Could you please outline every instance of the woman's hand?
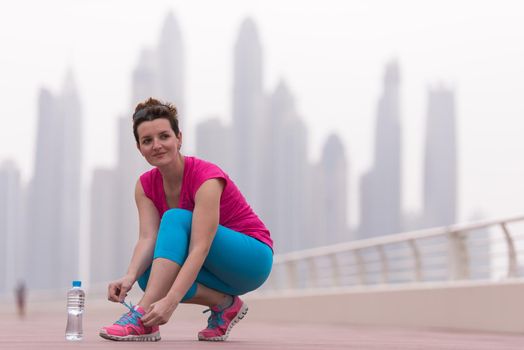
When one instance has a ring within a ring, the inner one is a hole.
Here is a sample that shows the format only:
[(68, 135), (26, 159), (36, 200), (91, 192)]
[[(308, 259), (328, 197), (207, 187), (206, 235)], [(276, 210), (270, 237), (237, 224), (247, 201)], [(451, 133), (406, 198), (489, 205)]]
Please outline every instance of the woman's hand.
[(144, 326), (149, 327), (157, 325), (161, 325), (166, 324), (177, 307), (179, 303), (174, 301), (167, 297), (164, 297), (150, 306), (146, 313), (141, 319)]
[(108, 300), (115, 302), (120, 302), (124, 301), (124, 300), (127, 295), (127, 293), (132, 287), (135, 282), (135, 279), (127, 275), (123, 277), (110, 283), (108, 287)]

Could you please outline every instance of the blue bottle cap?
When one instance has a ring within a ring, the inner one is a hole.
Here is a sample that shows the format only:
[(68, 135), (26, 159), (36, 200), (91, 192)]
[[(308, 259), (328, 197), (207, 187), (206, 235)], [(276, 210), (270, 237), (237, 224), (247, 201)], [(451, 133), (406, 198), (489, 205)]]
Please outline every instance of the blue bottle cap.
[(72, 282), (72, 286), (75, 287), (81, 287), (81, 281), (76, 280)]

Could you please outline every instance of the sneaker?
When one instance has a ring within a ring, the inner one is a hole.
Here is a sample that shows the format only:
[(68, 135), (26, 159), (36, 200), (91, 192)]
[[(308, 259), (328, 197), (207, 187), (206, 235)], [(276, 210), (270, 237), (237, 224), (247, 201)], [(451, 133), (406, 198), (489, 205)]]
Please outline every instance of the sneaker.
[(198, 339), (202, 341), (225, 341), (228, 337), (231, 328), (245, 316), (248, 310), (248, 306), (238, 296), (234, 296), (232, 304), (229, 307), (222, 309), (217, 306), (213, 306), (203, 312), (211, 311), (211, 315), (208, 319), (208, 327), (198, 333)]
[(118, 341), (160, 341), (159, 326), (146, 327), (142, 324), (141, 317), (145, 314), (145, 310), (142, 307), (129, 305), (124, 302), (123, 303), (130, 311), (125, 314), (111, 326), (104, 327), (100, 330), (99, 335), (106, 339)]

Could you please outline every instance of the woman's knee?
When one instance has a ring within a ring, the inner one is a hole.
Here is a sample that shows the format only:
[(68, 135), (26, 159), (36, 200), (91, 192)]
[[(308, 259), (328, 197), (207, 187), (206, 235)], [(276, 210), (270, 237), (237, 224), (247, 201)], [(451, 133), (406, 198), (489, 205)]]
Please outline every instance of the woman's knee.
[(184, 225), (191, 225), (192, 217), (192, 212), (187, 210), (178, 208), (173, 208), (175, 209), (170, 209), (165, 212), (162, 216), (161, 223), (164, 222), (171, 224)]
[(165, 244), (171, 244), (175, 241), (179, 241), (181, 239), (185, 241), (189, 238), (191, 231), (192, 212), (182, 209), (171, 209), (166, 211), (162, 217), (158, 233), (157, 242), (157, 248)]
[(154, 258), (161, 257), (174, 261), (181, 265), (187, 256), (187, 252), (189, 245), (191, 233), (191, 228), (192, 212), (181, 209), (171, 209), (164, 213), (159, 229), (155, 247)]

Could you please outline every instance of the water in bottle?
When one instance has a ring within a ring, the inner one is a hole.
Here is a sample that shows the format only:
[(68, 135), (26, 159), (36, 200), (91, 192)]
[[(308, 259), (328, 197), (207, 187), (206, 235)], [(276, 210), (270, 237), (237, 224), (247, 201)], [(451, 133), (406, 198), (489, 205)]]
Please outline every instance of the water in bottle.
[(83, 336), (82, 319), (84, 310), (85, 294), (81, 287), (81, 281), (72, 281), (72, 288), (68, 291), (67, 296), (67, 307), (68, 315), (66, 331), (65, 337), (67, 340), (74, 341), (82, 340)]

